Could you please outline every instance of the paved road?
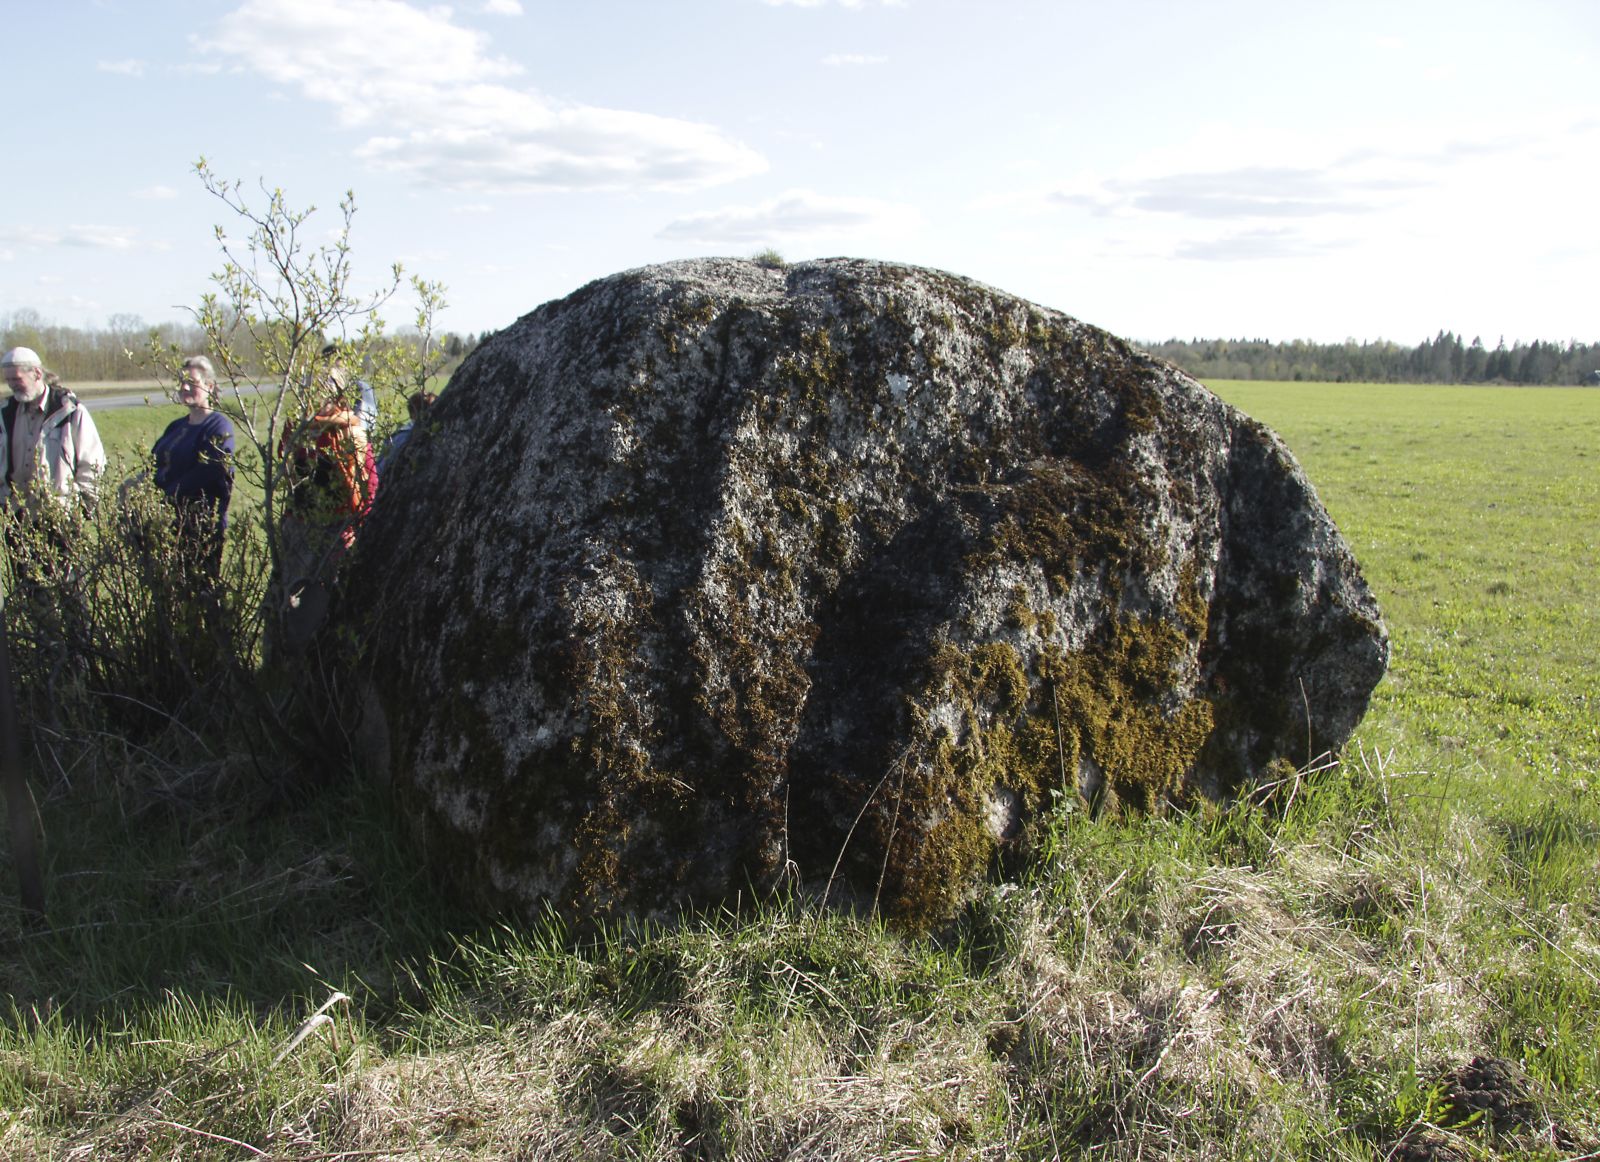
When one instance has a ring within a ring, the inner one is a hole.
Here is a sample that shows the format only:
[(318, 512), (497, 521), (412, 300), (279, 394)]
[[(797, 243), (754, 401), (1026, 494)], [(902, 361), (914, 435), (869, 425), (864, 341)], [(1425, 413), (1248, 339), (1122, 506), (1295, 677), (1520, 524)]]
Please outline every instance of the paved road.
[[(153, 406), (169, 405), (178, 406), (170, 397), (166, 387), (147, 387), (142, 389), (122, 391), (82, 391), (78, 393), (81, 401), (88, 406), (91, 412), (144, 405), (147, 399)], [(230, 399), (234, 396), (232, 389), (228, 389), (225, 397)]]
[(150, 389), (142, 392), (128, 393), (82, 394), (79, 399), (93, 411), (108, 410), (143, 405), (147, 399), (154, 405), (172, 402), (158, 389)]

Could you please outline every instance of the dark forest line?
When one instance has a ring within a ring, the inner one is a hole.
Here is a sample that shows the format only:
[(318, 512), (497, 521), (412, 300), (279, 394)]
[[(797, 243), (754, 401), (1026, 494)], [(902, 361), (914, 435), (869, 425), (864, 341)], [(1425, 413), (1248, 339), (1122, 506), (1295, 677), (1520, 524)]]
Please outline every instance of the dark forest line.
[[(1276, 343), (1264, 340), (1173, 339), (1140, 346), (1200, 379), (1443, 384), (1498, 383), (1540, 385), (1600, 384), (1600, 343), (1516, 342), (1508, 347), (1502, 338), (1492, 350), (1475, 337), (1468, 343), (1447, 330), (1413, 347), (1384, 340), (1322, 344), (1301, 340)], [(22, 345), (36, 350), (47, 365), (69, 383), (148, 379), (153, 371), (141, 358), (153, 329), (163, 344), (198, 353), (204, 350), (203, 330), (192, 324), (166, 323), (153, 327), (132, 315), (113, 315), (105, 328), (81, 328), (49, 323), (34, 310), (24, 309), (0, 316), (0, 350)], [(440, 340), (446, 354), (456, 360), (474, 347), (480, 336), (448, 333)]]
[[(184, 352), (209, 354), (204, 330), (195, 323), (167, 323), (151, 326), (135, 315), (113, 315), (105, 328), (82, 328), (50, 323), (33, 310), (24, 309), (0, 315), (0, 351), (17, 346), (32, 348), (47, 367), (68, 383), (147, 380), (167, 374), (163, 369), (152, 367), (147, 355), (153, 331), (162, 348), (172, 347)], [(478, 336), (447, 333), (438, 337), (439, 348), (448, 359), (455, 362), (476, 345)], [(402, 330), (385, 342), (414, 342), (416, 337)]]
[(1457, 384), (1490, 383), (1541, 385), (1600, 384), (1600, 343), (1516, 342), (1508, 347), (1503, 338), (1490, 350), (1477, 337), (1466, 343), (1449, 331), (1441, 331), (1432, 339), (1410, 347), (1388, 341), (1318, 344), (1302, 340), (1274, 343), (1263, 340), (1177, 340), (1143, 345), (1146, 350), (1174, 363), (1198, 379), (1214, 379), (1332, 382)]

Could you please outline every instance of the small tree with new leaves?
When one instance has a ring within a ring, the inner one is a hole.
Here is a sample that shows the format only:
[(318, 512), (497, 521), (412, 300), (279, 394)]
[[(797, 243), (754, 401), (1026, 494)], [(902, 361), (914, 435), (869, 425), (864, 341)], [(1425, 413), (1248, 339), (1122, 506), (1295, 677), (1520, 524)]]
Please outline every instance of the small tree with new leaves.
[[(212, 600), (218, 614), (210, 623), (227, 647), (208, 656), (236, 679), (229, 702), (254, 751), (271, 738), (294, 741), (307, 732), (290, 724), (297, 696), (310, 690), (317, 703), (317, 676), (299, 655), (325, 608), (338, 550), (327, 551), (311, 564), (311, 579), (290, 574), (307, 566), (287, 537), (296, 476), (284, 454), (305, 436), (307, 422), (325, 401), (330, 370), (336, 366), (375, 389), (381, 419), (366, 435), (378, 445), (404, 412), (404, 397), (427, 388), (449, 357), (434, 322), (445, 303), (442, 285), (408, 275), (397, 262), (372, 286), (357, 282), (349, 239), (356, 203), (347, 191), (331, 238), (312, 225), (315, 208), (293, 209), (283, 191), (260, 183), (258, 198), (240, 182), (222, 179), (202, 157), (194, 169), (205, 187), (229, 212), (232, 219), (214, 230), (224, 261), (193, 313), (235, 429), (237, 484), (226, 561)], [(152, 334), (149, 356), (177, 380), (186, 351)], [(414, 299), (413, 329), (391, 335), (382, 312), (408, 296)]]
[[(200, 335), (152, 331), (146, 355), (177, 382), (184, 359), (202, 346), (214, 365), (234, 427), (237, 479), (226, 549), (219, 564), (180, 534), (171, 503), (153, 484), (143, 453), (133, 464), (113, 462), (103, 487), (59, 505), (53, 496), (8, 519), (0, 545), (0, 610), (5, 614), (5, 669), (15, 672), (16, 715), (4, 714), (11, 751), (3, 756), (8, 794), (19, 830), (32, 827), (17, 805), (29, 799), (18, 742), (29, 743), (48, 798), (87, 770), (103, 772), (120, 797), (149, 775), (138, 807), (215, 795), (230, 804), (229, 771), (253, 769), (273, 794), (323, 758), (314, 740), (327, 719), (324, 674), (286, 650), (276, 659), (273, 644), (290, 640), (282, 542), (289, 481), (282, 450), (317, 407), (334, 363), (369, 382), (390, 417), (403, 413), (403, 397), (426, 388), (447, 359), (433, 320), (444, 305), (443, 288), (393, 266), (373, 290), (357, 289), (349, 240), (355, 201), (346, 193), (332, 241), (313, 241), (310, 208), (293, 210), (282, 191), (261, 185), (261, 201), (247, 198), (242, 184), (221, 179), (202, 158), (195, 170), (208, 191), (230, 211), (233, 221), (215, 229), (224, 262), (193, 314)], [(415, 298), (414, 333), (389, 335), (381, 312), (408, 288)], [(30, 861), (22, 895), (30, 912), (44, 910), (41, 874)], [(132, 747), (151, 762), (118, 761)], [(21, 859), (31, 832), (12, 841)], [(368, 438), (382, 440), (386, 426), (380, 421)]]
[[(331, 241), (315, 242), (310, 223), (316, 208), (294, 209), (281, 189), (260, 185), (260, 200), (248, 196), (242, 183), (221, 178), (202, 157), (194, 169), (207, 190), (233, 214), (231, 223), (214, 228), (224, 262), (193, 315), (203, 332), (222, 387), (234, 404), (239, 472), (260, 491), (260, 521), (274, 581), (268, 592), (266, 634), (270, 638), (287, 628), (279, 623), (289, 614), (283, 533), (290, 481), (282, 454), (285, 442), (319, 408), (323, 383), (335, 364), (372, 385), (385, 418), (400, 415), (406, 395), (425, 389), (449, 357), (435, 329), (435, 318), (445, 305), (443, 285), (409, 275), (396, 262), (376, 284), (364, 290), (355, 277), (349, 240), (356, 202), (349, 191), (339, 203), (339, 223)], [(414, 335), (390, 336), (382, 312), (407, 288), (414, 297)], [(168, 346), (163, 359), (175, 372), (184, 353)], [(379, 439), (391, 424), (382, 419), (370, 438)]]

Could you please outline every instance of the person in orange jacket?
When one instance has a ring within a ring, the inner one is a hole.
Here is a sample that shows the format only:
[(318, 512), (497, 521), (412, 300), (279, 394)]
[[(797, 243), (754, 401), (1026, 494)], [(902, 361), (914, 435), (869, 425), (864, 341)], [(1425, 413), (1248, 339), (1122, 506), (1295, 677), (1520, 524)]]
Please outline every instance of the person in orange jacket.
[[(285, 431), (279, 450), (289, 497), (282, 516), (286, 556), (292, 556), (299, 572), (320, 573), (354, 545), (358, 526), (370, 509), (379, 484), (374, 454), (360, 415), (345, 399), (345, 377), (335, 368), (325, 375), (326, 394), (320, 407), (296, 427)], [(296, 570), (291, 568), (291, 580), (296, 579)]]

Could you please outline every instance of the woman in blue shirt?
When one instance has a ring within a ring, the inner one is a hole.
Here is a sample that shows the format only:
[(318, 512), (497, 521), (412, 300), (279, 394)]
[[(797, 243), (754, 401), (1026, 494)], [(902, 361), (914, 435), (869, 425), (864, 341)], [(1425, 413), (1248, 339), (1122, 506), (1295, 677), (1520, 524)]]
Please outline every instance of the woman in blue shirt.
[(154, 483), (169, 497), (175, 507), (178, 538), (186, 553), (213, 581), (218, 576), (233, 484), (234, 429), (226, 416), (215, 410), (217, 391), (213, 366), (207, 356), (199, 355), (184, 359), (177, 399), (188, 408), (188, 415), (173, 421), (156, 441), (152, 450), (155, 463)]

